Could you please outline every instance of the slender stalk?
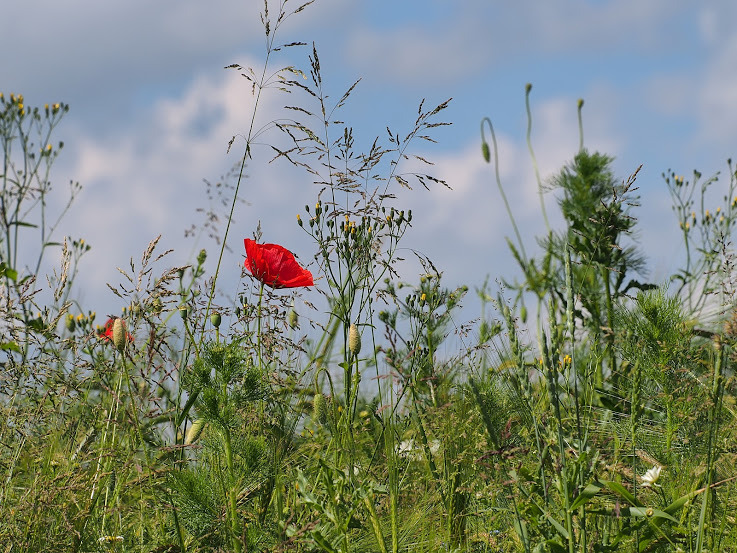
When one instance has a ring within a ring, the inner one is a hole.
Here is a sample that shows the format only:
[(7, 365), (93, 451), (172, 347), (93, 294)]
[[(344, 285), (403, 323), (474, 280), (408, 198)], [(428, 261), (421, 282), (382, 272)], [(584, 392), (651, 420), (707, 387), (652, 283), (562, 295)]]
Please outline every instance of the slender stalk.
[(498, 148), (492, 123), (488, 117), (484, 117), (481, 122), (481, 127), (482, 143), (487, 144), (485, 139), (484, 128), (484, 122), (488, 123), (491, 134), (494, 154), (495, 176), (496, 182), (515, 233), (522, 257), (525, 265), (527, 264), (527, 258), (523, 242), (518, 228), (502, 185), (499, 173)]
[(536, 180), (538, 184), (538, 194), (542, 213), (548, 234), (550, 236), (551, 230), (544, 202), (543, 194), (542, 181), (540, 176), (539, 169), (535, 154), (533, 149), (531, 140), (532, 122), (532, 116), (529, 99), (532, 86), (529, 82), (526, 86), (525, 102), (528, 122), (527, 128), (526, 141), (531, 158), (535, 174)]
[[(616, 357), (614, 349), (614, 310), (611, 289), (609, 269), (601, 265), (600, 270), (601, 278), (604, 285), (608, 330), (606, 338), (607, 345), (606, 347), (609, 358), (610, 372), (611, 377), (615, 377), (616, 373)], [(598, 377), (602, 379), (599, 385), (603, 385), (603, 374), (599, 374)]]
[(235, 485), (235, 474), (233, 460), (231, 437), (229, 429), (225, 428), (222, 433), (223, 434), (227, 468), (229, 481), (227, 486), (228, 504), (228, 516), (230, 524), (231, 536), (234, 549), (237, 553), (242, 552), (242, 544), (239, 538), (241, 534), (237, 510), (237, 491)]

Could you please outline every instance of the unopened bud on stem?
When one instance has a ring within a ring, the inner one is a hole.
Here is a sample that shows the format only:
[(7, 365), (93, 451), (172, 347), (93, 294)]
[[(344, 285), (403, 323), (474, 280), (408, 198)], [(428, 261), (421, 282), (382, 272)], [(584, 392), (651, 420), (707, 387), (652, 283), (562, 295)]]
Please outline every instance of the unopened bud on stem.
[(357, 356), (360, 352), (361, 348), (361, 337), (357, 327), (355, 324), (351, 324), (349, 330), (349, 338), (348, 342), (349, 350), (353, 356)]
[(126, 346), (127, 340), (127, 334), (126, 330), (125, 321), (120, 318), (115, 318), (113, 325), (113, 343), (118, 351), (122, 352)]

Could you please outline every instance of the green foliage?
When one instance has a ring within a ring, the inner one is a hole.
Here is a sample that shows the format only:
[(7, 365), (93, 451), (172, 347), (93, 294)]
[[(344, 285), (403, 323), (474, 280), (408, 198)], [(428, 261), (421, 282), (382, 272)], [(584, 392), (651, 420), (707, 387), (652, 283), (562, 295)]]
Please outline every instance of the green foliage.
[[(620, 185), (612, 171), (612, 157), (585, 150), (579, 102), (580, 149), (551, 181), (565, 228), (539, 236), (537, 257), (529, 256), (517, 227), (510, 249), (522, 272), (511, 302), (481, 286), (481, 320), (458, 323), (467, 287), (447, 288), (439, 266), (419, 254), (423, 270), (415, 280), (399, 277), (401, 242), (412, 229), (413, 212), (398, 208), (399, 191), (413, 184), (446, 184), (430, 174), (403, 171), (415, 140), (429, 141), (447, 101), (427, 110), (422, 103), (408, 132), (376, 139), (362, 152), (352, 128), (337, 117), (357, 83), (331, 105), (315, 45), (305, 73), (292, 66), (258, 74), (238, 66), (260, 96), (272, 87), (292, 91), (291, 118), (266, 127), (286, 134), (289, 148), (273, 148), (276, 159), (306, 170), (321, 187), (316, 202), (297, 223), (314, 241), (325, 318), (296, 315), (300, 290), (270, 290), (248, 283), (228, 301), (216, 295), (218, 274), (252, 141), (266, 131), (249, 129), (233, 195), (216, 272), (207, 282), (205, 250), (189, 266), (162, 268), (156, 238), (110, 290), (123, 304), (122, 317), (131, 336), (118, 350), (92, 311), (73, 313), (69, 293), (79, 259), (90, 247), (80, 239), (61, 245), (63, 271), (52, 279), (48, 305), (41, 306), (37, 258), (21, 261), (20, 237), (42, 235), (35, 256), (54, 246), (41, 203), (19, 208), (50, 192), (48, 170), (58, 148), (43, 147), (67, 106), (26, 109), (20, 96), (2, 100), (0, 134), (5, 155), (1, 201), (14, 206), (0, 223), (0, 270), (3, 371), (0, 380), (0, 541), (14, 551), (172, 551), (423, 552), (728, 551), (735, 547), (735, 372), (737, 335), (729, 247), (736, 206), (732, 173), (724, 208), (710, 212), (696, 203), (716, 181), (666, 176), (684, 238), (687, 265), (674, 276), (671, 289), (636, 281), (646, 264), (630, 238), (636, 232), (634, 175)], [(276, 14), (263, 10), (268, 58), (281, 47), (273, 41), (284, 20), (307, 6), (289, 11), (282, 1)], [(497, 185), (504, 192), (491, 124)], [(483, 138), (482, 156), (491, 163), (492, 148)], [(528, 146), (532, 119), (527, 86)], [(526, 305), (538, 300), (533, 324)], [(37, 169), (19, 172), (21, 161)]]

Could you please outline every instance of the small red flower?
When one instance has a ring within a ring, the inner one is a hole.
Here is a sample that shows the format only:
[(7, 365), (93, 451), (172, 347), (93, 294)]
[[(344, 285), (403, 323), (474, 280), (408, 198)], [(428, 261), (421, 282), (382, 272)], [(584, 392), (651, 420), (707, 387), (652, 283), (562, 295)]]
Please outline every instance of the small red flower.
[(290, 288), (314, 285), (313, 278), (311, 272), (301, 267), (295, 259), (293, 254), (278, 244), (258, 244), (253, 240), (245, 238), (246, 259), (244, 265), (260, 282), (273, 288)]

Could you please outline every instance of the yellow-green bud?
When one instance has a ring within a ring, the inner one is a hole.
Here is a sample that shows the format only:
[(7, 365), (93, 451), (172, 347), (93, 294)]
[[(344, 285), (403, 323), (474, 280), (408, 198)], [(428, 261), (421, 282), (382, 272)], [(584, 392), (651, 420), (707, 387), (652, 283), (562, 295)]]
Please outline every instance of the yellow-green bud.
[(298, 324), (298, 315), (296, 311), (297, 310), (291, 309), (289, 313), (289, 317), (288, 322), (289, 325), (293, 330), (297, 328)]
[(71, 333), (75, 332), (76, 325), (76, 321), (73, 315), (72, 314), (68, 314), (65, 323), (66, 329)]
[(184, 444), (189, 445), (193, 443), (198, 440), (204, 429), (205, 421), (201, 418), (194, 421), (188, 430), (185, 437)]
[(210, 320), (212, 324), (215, 328), (219, 328), (219, 327), (221, 323), (221, 315), (217, 312), (213, 312), (210, 317)]
[(357, 356), (360, 352), (361, 348), (361, 337), (357, 327), (355, 324), (351, 324), (349, 328), (349, 337), (348, 342), (349, 350), (353, 356)]
[(157, 314), (161, 312), (163, 308), (162, 300), (158, 297), (155, 297), (152, 302), (151, 304), (151, 308), (153, 312), (153, 313)]
[(117, 350), (123, 352), (127, 342), (127, 333), (124, 319), (116, 318), (113, 323), (113, 343)]
[(324, 425), (327, 421), (327, 407), (326, 403), (325, 398), (322, 393), (316, 393), (314, 397), (313, 404), (313, 419)]
[(198, 255), (197, 259), (198, 265), (200, 265), (204, 264), (207, 256), (207, 253), (205, 249), (201, 249)]
[(189, 314), (189, 310), (187, 306), (183, 305), (178, 308), (181, 318), (186, 321), (186, 318), (187, 320)]

